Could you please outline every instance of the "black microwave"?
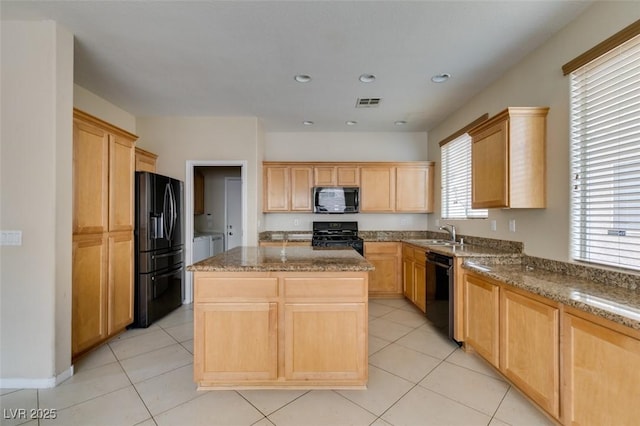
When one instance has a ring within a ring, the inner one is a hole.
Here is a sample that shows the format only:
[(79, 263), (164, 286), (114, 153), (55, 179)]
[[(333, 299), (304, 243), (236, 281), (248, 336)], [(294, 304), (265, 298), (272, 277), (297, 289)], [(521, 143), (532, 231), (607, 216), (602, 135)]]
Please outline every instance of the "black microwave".
[(359, 213), (359, 187), (313, 187), (313, 193), (314, 213), (334, 214), (349, 213)]

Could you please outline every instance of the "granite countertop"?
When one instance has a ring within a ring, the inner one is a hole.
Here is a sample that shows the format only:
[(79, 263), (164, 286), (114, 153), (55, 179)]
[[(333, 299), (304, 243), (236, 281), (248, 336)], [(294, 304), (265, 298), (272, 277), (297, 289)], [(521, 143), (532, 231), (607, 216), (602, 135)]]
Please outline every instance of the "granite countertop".
[(401, 242), (403, 242), (427, 249), (431, 251), (446, 255), (457, 257), (492, 257), (511, 258), (518, 259), (522, 257), (521, 253), (512, 252), (479, 245), (468, 244), (458, 245), (450, 245), (434, 244), (432, 239), (408, 239)]
[(187, 267), (187, 271), (202, 272), (265, 272), (269, 271), (322, 272), (365, 272), (374, 270), (373, 265), (366, 260), (350, 247), (333, 247), (329, 248), (297, 246), (286, 247), (284, 251), (281, 247), (251, 247), (241, 246), (203, 260)]
[(499, 265), (489, 264), (467, 260), (462, 266), (477, 273), (506, 283), (513, 286), (578, 309), (610, 320), (640, 331), (640, 291), (611, 284), (605, 284), (579, 277), (532, 267), (526, 264)]

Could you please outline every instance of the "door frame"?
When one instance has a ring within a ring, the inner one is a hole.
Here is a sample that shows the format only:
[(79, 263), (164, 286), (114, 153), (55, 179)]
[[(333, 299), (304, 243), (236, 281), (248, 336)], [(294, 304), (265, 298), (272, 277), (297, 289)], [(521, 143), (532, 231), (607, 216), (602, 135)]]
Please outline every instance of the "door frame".
[[(227, 250), (228, 245), (227, 244), (227, 237), (226, 235), (228, 231), (228, 209), (229, 187), (229, 181), (240, 181), (242, 184), (243, 180), (242, 177), (224, 177), (225, 187), (225, 201), (224, 222), (225, 226), (224, 230), (225, 234), (224, 241), (224, 250)], [(246, 231), (244, 228), (244, 220), (243, 222), (242, 237), (243, 241), (243, 245), (246, 245), (244, 238)], [(244, 203), (244, 199), (241, 198), (241, 202)], [(242, 206), (242, 210), (244, 211), (244, 206)]]
[[(244, 160), (186, 160), (185, 187), (185, 192), (184, 196), (185, 204), (185, 228), (184, 232), (185, 240), (184, 246), (185, 250), (184, 262), (185, 266), (193, 264), (193, 228), (194, 224), (193, 215), (194, 168), (199, 166), (212, 167), (241, 167), (242, 191), (241, 197), (242, 201), (242, 224), (243, 228), (242, 243), (243, 247), (247, 245), (247, 234), (246, 230), (248, 225), (247, 220), (247, 170), (248, 162)], [(183, 297), (183, 303), (193, 303), (193, 273), (185, 270), (185, 281)]]

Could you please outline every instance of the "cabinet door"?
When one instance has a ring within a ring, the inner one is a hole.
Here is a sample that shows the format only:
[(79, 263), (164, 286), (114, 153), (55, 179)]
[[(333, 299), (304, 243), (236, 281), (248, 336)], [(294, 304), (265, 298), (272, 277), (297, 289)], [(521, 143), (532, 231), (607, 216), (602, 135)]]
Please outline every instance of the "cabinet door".
[(395, 209), (395, 167), (361, 167), (361, 201), (360, 210), (363, 212), (393, 212)]
[(414, 269), (414, 264), (412, 259), (403, 257), (403, 262), (402, 260), (403, 268), (403, 290), (404, 296), (413, 302), (415, 297), (414, 292), (414, 281), (413, 277)]
[(640, 340), (564, 312), (563, 317), (563, 423), (569, 425), (630, 425), (637, 424), (640, 417), (640, 405), (638, 401), (640, 393)]
[(289, 168), (285, 166), (267, 166), (264, 171), (264, 198), (263, 203), (265, 212), (281, 212), (289, 210), (289, 194), (290, 190), (289, 173)]
[(333, 186), (337, 184), (337, 175), (336, 177), (337, 168), (334, 166), (316, 166), (313, 168), (314, 172), (314, 186)]
[(559, 309), (508, 290), (503, 289), (500, 296), (500, 369), (503, 373), (508, 378), (544, 409), (555, 417), (559, 417)]
[(155, 173), (156, 171), (156, 165), (157, 155), (147, 151), (139, 148), (135, 148), (135, 171), (143, 171)]
[(200, 214), (204, 214), (204, 183), (205, 179), (203, 174), (199, 172), (194, 172), (194, 201), (193, 214), (199, 215)]
[(109, 146), (109, 231), (133, 231), (134, 215), (134, 141), (118, 136), (111, 135)]
[(473, 136), (472, 145), (472, 208), (494, 208), (505, 207), (509, 206), (508, 190), (509, 181), (508, 136), (508, 125), (506, 120), (497, 123), (493, 126)]
[(465, 274), (465, 342), (469, 345), (480, 355), (496, 367), (499, 366), (499, 286), (473, 274)]
[(427, 307), (426, 300), (426, 271), (425, 252), (414, 248), (414, 286), (415, 290), (414, 297), (414, 303), (422, 312), (426, 312)]
[(424, 166), (422, 167), (396, 167), (396, 212), (433, 212), (433, 193), (432, 189), (433, 183), (433, 167)]
[(107, 243), (105, 234), (94, 234), (92, 235), (74, 235), (73, 240), (72, 283), (72, 353), (74, 357), (107, 337)]
[(74, 122), (73, 139), (73, 233), (101, 233), (107, 231), (109, 210), (108, 203), (109, 143), (109, 133), (95, 126), (84, 123), (76, 119)]
[(370, 273), (369, 284), (369, 294), (372, 296), (399, 296), (402, 292), (400, 280), (401, 272), (400, 247), (400, 243), (392, 242), (365, 242), (365, 258), (374, 265), (375, 270)]
[(365, 303), (291, 303), (285, 305), (284, 322), (285, 331), (284, 358), (285, 378), (295, 380), (321, 380), (325, 379), (364, 380), (367, 375), (367, 312)]
[(239, 380), (268, 380), (277, 378), (277, 302), (256, 302), (254, 303), (196, 303), (194, 309), (195, 323), (194, 336), (194, 377), (196, 382), (219, 382)]
[(359, 186), (360, 182), (360, 174), (358, 166), (337, 166), (337, 186)]
[(303, 211), (312, 212), (312, 196), (311, 192), (313, 185), (312, 181), (313, 169), (309, 166), (305, 166), (301, 167), (290, 167), (291, 191), (291, 211)]
[(124, 329), (133, 322), (134, 296), (134, 276), (133, 265), (134, 251), (133, 234), (130, 232), (109, 233), (108, 242), (108, 331), (110, 335)]

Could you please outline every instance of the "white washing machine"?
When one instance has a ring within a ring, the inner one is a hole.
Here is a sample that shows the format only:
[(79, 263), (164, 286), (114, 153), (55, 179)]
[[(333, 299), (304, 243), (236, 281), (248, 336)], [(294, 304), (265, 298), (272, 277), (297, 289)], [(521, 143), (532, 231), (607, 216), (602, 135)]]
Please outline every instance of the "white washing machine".
[(224, 251), (224, 233), (220, 232), (213, 232), (211, 235), (211, 246), (212, 244), (211, 255), (213, 256)]
[(211, 235), (202, 235), (193, 238), (193, 258), (192, 260), (194, 263), (212, 256), (211, 249), (212, 251), (212, 242)]

